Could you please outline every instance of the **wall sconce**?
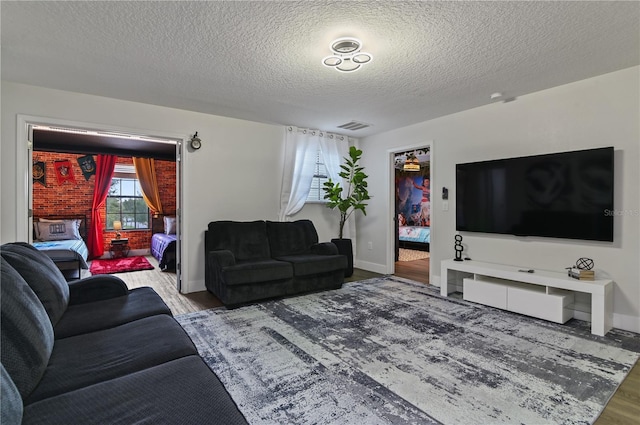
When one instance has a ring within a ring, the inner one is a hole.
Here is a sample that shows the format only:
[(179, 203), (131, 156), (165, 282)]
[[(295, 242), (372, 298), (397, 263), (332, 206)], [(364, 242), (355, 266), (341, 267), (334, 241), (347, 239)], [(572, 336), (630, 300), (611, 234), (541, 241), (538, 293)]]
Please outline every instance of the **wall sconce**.
[(192, 137), (190, 141), (190, 145), (192, 149), (197, 150), (201, 148), (201, 140), (198, 136), (198, 132), (196, 131), (194, 135)]
[(121, 221), (114, 221), (113, 224), (113, 228), (116, 232), (116, 239), (120, 239), (121, 238), (121, 234), (120, 232), (122, 229), (122, 225)]

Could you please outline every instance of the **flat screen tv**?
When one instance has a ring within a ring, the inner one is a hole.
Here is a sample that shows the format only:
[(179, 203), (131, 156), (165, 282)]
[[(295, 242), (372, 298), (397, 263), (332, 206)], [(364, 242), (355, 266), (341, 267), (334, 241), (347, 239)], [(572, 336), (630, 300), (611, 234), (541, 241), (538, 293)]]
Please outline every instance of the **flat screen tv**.
[(613, 241), (614, 148), (608, 147), (594, 149), (460, 164), (456, 164), (456, 229), (460, 231), (601, 241)]

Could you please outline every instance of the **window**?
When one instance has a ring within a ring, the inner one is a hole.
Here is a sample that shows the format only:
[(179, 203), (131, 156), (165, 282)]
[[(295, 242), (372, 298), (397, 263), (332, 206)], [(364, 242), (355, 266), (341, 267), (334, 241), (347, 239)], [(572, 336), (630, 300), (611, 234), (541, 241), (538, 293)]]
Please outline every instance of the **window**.
[(316, 159), (313, 178), (310, 190), (306, 200), (307, 203), (314, 202), (320, 202), (325, 203), (323, 186), (325, 182), (329, 180), (327, 171), (324, 162), (321, 150), (319, 148), (316, 155)]
[(142, 196), (142, 191), (139, 183), (134, 173), (118, 172), (111, 182), (111, 186), (106, 201), (106, 229), (113, 230), (113, 221), (121, 221), (123, 230), (142, 229), (150, 229), (150, 212), (148, 207)]

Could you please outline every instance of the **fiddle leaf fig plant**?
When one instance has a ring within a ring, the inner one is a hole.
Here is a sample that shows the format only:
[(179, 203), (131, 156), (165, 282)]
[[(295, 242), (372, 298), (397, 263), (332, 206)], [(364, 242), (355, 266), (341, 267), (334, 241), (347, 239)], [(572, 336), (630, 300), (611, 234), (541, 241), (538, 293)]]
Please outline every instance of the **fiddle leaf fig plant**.
[(368, 175), (364, 173), (364, 168), (358, 165), (358, 163), (362, 155), (362, 151), (352, 146), (349, 150), (349, 157), (344, 157), (345, 163), (340, 165), (341, 171), (339, 175), (347, 186), (346, 188), (341, 187), (340, 182), (334, 182), (330, 179), (324, 183), (323, 189), (325, 193), (324, 197), (327, 201), (327, 207), (331, 209), (337, 208), (340, 212), (339, 233), (339, 239), (343, 239), (343, 231), (345, 223), (354, 211), (359, 210), (366, 216), (366, 212), (367, 200), (371, 199), (368, 193), (367, 182)]

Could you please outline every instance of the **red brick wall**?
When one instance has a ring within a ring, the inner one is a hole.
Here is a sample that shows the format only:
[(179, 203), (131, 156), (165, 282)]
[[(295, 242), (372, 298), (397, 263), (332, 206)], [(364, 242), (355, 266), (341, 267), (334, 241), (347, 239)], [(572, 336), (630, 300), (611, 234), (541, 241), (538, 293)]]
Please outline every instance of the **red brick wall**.
[(158, 183), (161, 201), (163, 208), (163, 213), (166, 215), (175, 215), (176, 211), (176, 163), (172, 161), (167, 161), (155, 160), (156, 171), (156, 175)]
[[(95, 181), (95, 176), (91, 176), (87, 182), (83, 176), (77, 161), (78, 157), (84, 156), (84, 154), (68, 154), (44, 152), (33, 152), (34, 161), (44, 161), (46, 165), (46, 187), (38, 183), (33, 184), (33, 203), (34, 217), (43, 217), (64, 215), (69, 216), (76, 215), (85, 216), (90, 219), (91, 206)], [(165, 214), (175, 214), (176, 208), (176, 162), (156, 160), (156, 170), (161, 200)], [(151, 230), (136, 230), (134, 231), (121, 231), (121, 237), (129, 238), (130, 249), (146, 249), (150, 248)], [(71, 160), (76, 184), (67, 181), (60, 185), (57, 181), (53, 162), (60, 160)], [(115, 232), (104, 230), (103, 238), (105, 252), (109, 250), (110, 240), (115, 237)], [(122, 164), (132, 164), (132, 159), (127, 157), (119, 157), (117, 163)], [(106, 212), (104, 207), (101, 212), (103, 224), (106, 222)]]

